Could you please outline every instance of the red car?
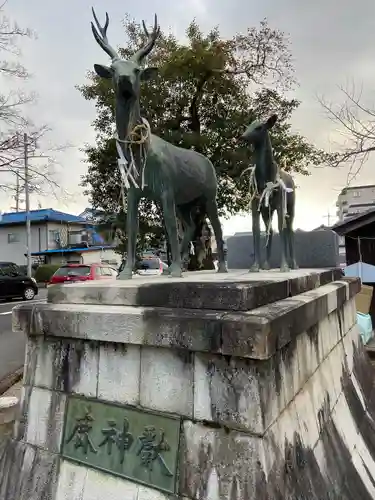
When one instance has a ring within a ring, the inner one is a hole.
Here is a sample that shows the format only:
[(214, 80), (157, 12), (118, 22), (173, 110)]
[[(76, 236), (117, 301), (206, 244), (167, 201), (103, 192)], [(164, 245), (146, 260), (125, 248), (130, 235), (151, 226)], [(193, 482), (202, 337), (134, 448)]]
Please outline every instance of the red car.
[(107, 264), (96, 263), (94, 264), (67, 264), (60, 267), (50, 279), (50, 284), (53, 284), (79, 282), (90, 280), (115, 280), (118, 273), (116, 269)]

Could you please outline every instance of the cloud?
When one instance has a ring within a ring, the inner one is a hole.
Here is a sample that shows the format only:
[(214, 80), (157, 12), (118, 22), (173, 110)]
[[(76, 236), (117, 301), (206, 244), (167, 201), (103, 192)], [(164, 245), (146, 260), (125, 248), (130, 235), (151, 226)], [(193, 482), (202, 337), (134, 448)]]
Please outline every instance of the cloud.
[[(289, 33), (297, 77), (300, 84), (293, 94), (303, 102), (293, 119), (293, 127), (319, 146), (328, 147), (330, 137), (337, 137), (334, 126), (325, 116), (316, 98), (317, 93), (335, 101), (342, 99), (337, 85), (354, 77), (368, 92), (374, 87), (375, 71), (373, 41), (374, 33), (375, 3), (371, 0), (340, 0), (317, 0), (313, 2), (302, 2), (298, 0), (263, 0), (259, 2), (244, 0), (181, 0), (171, 5), (163, 0), (137, 2), (125, 4), (112, 0), (95, 0), (94, 6), (100, 19), (107, 10), (110, 15), (110, 39), (116, 45), (124, 44), (124, 34), (121, 22), (128, 8), (130, 17), (151, 23), (155, 11), (163, 28), (169, 28), (181, 38), (189, 21), (195, 17), (205, 31), (218, 24), (223, 36), (231, 36), (236, 32), (243, 31), (250, 25), (257, 25), (262, 18), (268, 17), (270, 24)], [(38, 34), (38, 41), (25, 41), (22, 46), (25, 64), (34, 75), (29, 85), (40, 94), (39, 105), (30, 111), (37, 122), (49, 123), (53, 129), (50, 139), (57, 143), (69, 141), (76, 147), (66, 152), (62, 159), (61, 177), (64, 188), (77, 192), (80, 175), (86, 171), (79, 148), (87, 141), (93, 141), (93, 132), (90, 125), (95, 115), (94, 104), (84, 101), (74, 86), (85, 82), (85, 73), (97, 62), (106, 63), (106, 56), (93, 40), (90, 28), (92, 0), (65, 0), (65, 2), (9, 0), (6, 7), (10, 16), (20, 24), (34, 28)], [(346, 171), (332, 171), (318, 169), (309, 178), (297, 177), (298, 186), (296, 226), (313, 227), (325, 222), (323, 218), (329, 208), (333, 211), (336, 197), (346, 181)], [(365, 183), (374, 178), (370, 162), (358, 178), (358, 182)], [(224, 228), (238, 230), (247, 224), (238, 217), (224, 224)], [(78, 210), (88, 204), (83, 196), (77, 196), (71, 210)]]

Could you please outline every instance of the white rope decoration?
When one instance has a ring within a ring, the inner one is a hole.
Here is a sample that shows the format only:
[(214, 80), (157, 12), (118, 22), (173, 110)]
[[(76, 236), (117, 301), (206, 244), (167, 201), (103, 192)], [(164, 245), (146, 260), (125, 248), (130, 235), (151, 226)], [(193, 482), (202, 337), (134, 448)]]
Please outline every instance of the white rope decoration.
[[(122, 184), (126, 189), (130, 188), (132, 183), (134, 188), (139, 188), (137, 181), (139, 174), (134, 157), (133, 146), (138, 144), (143, 150), (143, 162), (141, 166), (141, 189), (143, 190), (145, 186), (145, 168), (147, 160), (147, 151), (144, 144), (150, 139), (151, 133), (150, 126), (147, 120), (142, 118), (142, 124), (136, 125), (130, 134), (130, 140), (125, 140), (119, 139), (118, 136), (115, 137), (116, 141), (116, 146), (119, 158), (118, 159), (118, 165), (121, 176)], [(130, 161), (130, 165), (124, 154), (121, 144), (129, 144)]]
[[(253, 200), (257, 197), (259, 197), (258, 212), (260, 212), (263, 206), (270, 210), (270, 199), (274, 190), (281, 188), (282, 193), (283, 223), (283, 227), (285, 227), (285, 220), (287, 216), (287, 194), (293, 192), (293, 188), (288, 188), (280, 176), (280, 170), (279, 168), (275, 182), (267, 182), (265, 187), (261, 194), (259, 193), (255, 175), (256, 166), (250, 166), (241, 173), (241, 177), (245, 172), (250, 171), (249, 185), (250, 201), (250, 209)], [(268, 226), (266, 229), (266, 236), (267, 234), (266, 244), (267, 246), (272, 225), (271, 217), (270, 216)], [(284, 161), (284, 169), (285, 167), (285, 159)]]

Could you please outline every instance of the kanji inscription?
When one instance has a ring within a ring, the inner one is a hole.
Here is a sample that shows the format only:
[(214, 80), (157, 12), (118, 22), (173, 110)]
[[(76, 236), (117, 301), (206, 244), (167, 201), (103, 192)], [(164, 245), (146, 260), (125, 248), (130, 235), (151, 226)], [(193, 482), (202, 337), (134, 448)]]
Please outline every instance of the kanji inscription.
[(69, 397), (61, 452), (64, 457), (108, 472), (152, 486), (165, 491), (175, 493), (176, 481), (177, 456), (179, 443), (180, 423), (179, 419), (172, 418), (128, 408), (95, 401), (89, 401), (81, 398)]

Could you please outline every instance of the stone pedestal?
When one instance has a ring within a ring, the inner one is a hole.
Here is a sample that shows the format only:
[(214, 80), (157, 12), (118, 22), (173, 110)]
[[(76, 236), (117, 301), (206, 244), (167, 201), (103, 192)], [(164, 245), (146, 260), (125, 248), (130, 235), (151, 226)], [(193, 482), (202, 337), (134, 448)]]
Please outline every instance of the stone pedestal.
[(283, 274), (276, 270), (255, 275), (240, 271), (222, 275), (210, 272), (188, 274), (182, 279), (150, 277), (110, 283), (96, 282), (49, 287), (47, 304), (26, 304), (13, 309), (14, 329), (28, 335), (21, 414), (16, 425), (14, 439), (5, 443), (0, 452), (0, 499), (100, 500), (104, 499), (162, 500), (176, 498), (187, 500), (238, 500), (288, 498), (328, 498), (328, 490), (338, 494), (329, 498), (375, 498), (375, 483), (370, 476), (375, 470), (375, 456), (368, 440), (375, 413), (371, 403), (372, 384), (368, 382), (367, 365), (357, 330), (354, 297), (359, 290), (359, 280), (342, 278), (339, 270), (302, 270)]

